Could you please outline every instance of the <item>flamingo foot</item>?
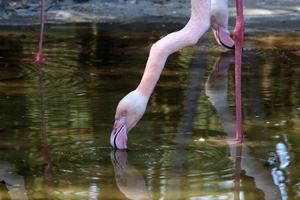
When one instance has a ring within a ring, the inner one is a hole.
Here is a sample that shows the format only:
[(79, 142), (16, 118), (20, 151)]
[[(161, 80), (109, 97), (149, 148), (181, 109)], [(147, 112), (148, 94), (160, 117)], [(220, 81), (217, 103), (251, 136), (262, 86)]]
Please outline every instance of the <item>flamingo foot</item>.
[(126, 150), (127, 148), (127, 139), (128, 141), (127, 135), (128, 131), (127, 130), (127, 126), (125, 122), (125, 117), (120, 117), (118, 120), (117, 118), (114, 124), (110, 139), (110, 143), (113, 148), (119, 150)]
[(45, 60), (44, 55), (42, 51), (38, 51), (35, 57), (35, 61), (38, 63), (44, 62)]
[(45, 56), (44, 58), (43, 52), (39, 51), (38, 51), (35, 56), (34, 58), (26, 58), (22, 59), (25, 63), (32, 64), (48, 64), (51, 62), (46, 61)]
[(241, 138), (232, 138), (230, 139), (226, 139), (227, 144), (231, 145), (235, 145), (242, 144), (243, 143), (243, 139)]

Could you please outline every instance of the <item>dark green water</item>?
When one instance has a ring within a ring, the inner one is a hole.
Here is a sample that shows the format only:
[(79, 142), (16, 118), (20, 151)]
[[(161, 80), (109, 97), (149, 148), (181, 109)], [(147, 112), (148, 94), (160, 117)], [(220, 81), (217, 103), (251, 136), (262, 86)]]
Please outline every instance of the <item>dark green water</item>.
[[(45, 55), (50, 64), (42, 66), (36, 66), (24, 63), (21, 59), (34, 56), (37, 45), (37, 27), (0, 27), (0, 199), (181, 199), (300, 199), (300, 59), (290, 52), (300, 49), (299, 32), (287, 33), (251, 32), (247, 34), (243, 60), (242, 89), (245, 142), (241, 146), (229, 145), (221, 141), (234, 133), (234, 66), (231, 53), (223, 53), (213, 40), (211, 33), (206, 34), (196, 47), (187, 48), (171, 56), (151, 99), (144, 118), (129, 135), (130, 152), (113, 152), (108, 144), (115, 108), (119, 100), (127, 93), (136, 87), (141, 77), (151, 44), (168, 32), (178, 29), (181, 25), (144, 24), (112, 25), (76, 24), (74, 25), (48, 25), (46, 32)], [(274, 165), (266, 166), (265, 162), (273, 157), (277, 160)], [(289, 158), (290, 162), (282, 162)]]

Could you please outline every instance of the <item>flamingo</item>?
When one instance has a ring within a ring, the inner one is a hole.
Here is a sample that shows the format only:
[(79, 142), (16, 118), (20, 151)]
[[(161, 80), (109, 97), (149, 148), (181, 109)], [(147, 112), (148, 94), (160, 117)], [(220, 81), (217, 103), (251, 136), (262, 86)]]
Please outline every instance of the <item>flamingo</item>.
[[(118, 149), (127, 149), (128, 132), (137, 124), (144, 114), (147, 104), (157, 82), (164, 67), (166, 61), (169, 55), (187, 46), (195, 45), (203, 34), (212, 26), (214, 34), (218, 43), (228, 48), (235, 48), (236, 76), (236, 84), (239, 84), (236, 90), (236, 94), (240, 93), (241, 89), (240, 84), (240, 79), (241, 59), (244, 31), (243, 4), (243, 0), (236, 0), (237, 15), (235, 28), (233, 33), (235, 41), (231, 39), (227, 28), (228, 18), (228, 4), (227, 0), (191, 0), (191, 15), (189, 21), (181, 30), (169, 34), (152, 45), (144, 73), (140, 82), (137, 88), (125, 96), (118, 104), (115, 114), (115, 120), (110, 138), (110, 143), (113, 148)], [(242, 141), (242, 126), (238, 126), (236, 130), (236, 141)], [(241, 109), (237, 111), (237, 116), (236, 120), (241, 123)], [(239, 106), (241, 104), (241, 100), (240, 96), (236, 98), (236, 102)]]

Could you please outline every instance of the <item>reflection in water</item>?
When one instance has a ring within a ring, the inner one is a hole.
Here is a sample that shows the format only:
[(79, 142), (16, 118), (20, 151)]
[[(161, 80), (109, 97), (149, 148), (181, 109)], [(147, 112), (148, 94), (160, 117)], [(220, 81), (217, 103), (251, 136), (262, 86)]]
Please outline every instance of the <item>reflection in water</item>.
[(39, 83), (40, 106), (40, 121), (41, 137), (43, 149), (42, 152), (46, 165), (44, 173), (45, 177), (48, 178), (50, 177), (52, 170), (53, 164), (49, 147), (48, 142), (48, 138), (46, 126), (47, 125), (45, 115), (46, 106), (45, 101), (45, 87), (44, 72), (43, 65), (38, 65), (36, 66), (37, 70)]
[[(240, 180), (244, 178), (241, 174), (244, 170), (246, 176), (253, 177), (257, 188), (263, 191), (266, 199), (280, 199), (280, 193), (277, 188), (272, 182), (272, 177), (269, 170), (263, 167), (263, 165), (261, 161), (252, 157), (250, 148), (245, 145), (246, 144), (234, 145), (230, 144), (230, 150), (231, 156), (235, 157), (235, 199), (240, 199), (240, 186), (241, 182)], [(228, 89), (227, 90), (228, 80), (228, 70), (230, 62), (230, 57), (233, 55), (225, 54), (216, 62), (215, 68), (213, 72), (208, 79), (206, 83), (206, 93), (210, 100), (214, 106), (223, 124), (225, 132), (227, 133), (228, 137), (232, 137), (235, 133), (235, 130), (233, 114), (229, 111), (229, 107), (227, 99)]]
[(28, 199), (25, 184), (24, 177), (19, 175), (15, 173), (15, 170), (13, 166), (9, 164), (5, 163), (6, 164), (0, 164), (0, 193), (1, 199), (21, 200), (26, 200)]
[(127, 158), (127, 151), (113, 150), (110, 155), (111, 157), (111, 161), (113, 165), (115, 173), (115, 178), (117, 185), (119, 189), (128, 199), (137, 200), (148, 200), (152, 199), (147, 188), (145, 184), (145, 180), (144, 179), (139, 172), (135, 167), (128, 163)]
[[(246, 133), (246, 142), (240, 146), (219, 145), (209, 139), (212, 138), (235, 135), (234, 71), (225, 67), (232, 58), (223, 54), (217, 63), (220, 73), (216, 69), (211, 74), (211, 68), (221, 53), (212, 46), (213, 35), (206, 34), (201, 46), (185, 49), (171, 57), (151, 100), (149, 112), (139, 127), (133, 133), (138, 137), (133, 137), (132, 145), (140, 151), (127, 153), (130, 166), (136, 168), (143, 183), (143, 187), (152, 199), (233, 199), (234, 182), (233, 175), (236, 179), (235, 197), (242, 199), (280, 199), (281, 192), (280, 187), (286, 191), (290, 199), (300, 197), (299, 153), (300, 95), (299, 62), (297, 57), (289, 53), (293, 49), (299, 49), (299, 45), (295, 43), (300, 34), (249, 33), (243, 58), (243, 103), (244, 129)], [(180, 24), (141, 24), (97, 24), (47, 25), (45, 52), (51, 63), (43, 66), (41, 71), (33, 70), (33, 66), (19, 62), (21, 58), (28, 57), (36, 51), (38, 27), (0, 27), (0, 69), (0, 165), (13, 173), (1, 175), (0, 181), (1, 195), (5, 194), (9, 199), (9, 187), (3, 184), (3, 179), (9, 180), (5, 175), (15, 175), (25, 182), (28, 199), (56, 199), (127, 199), (117, 187), (110, 155), (111, 150), (107, 142), (111, 127), (113, 112), (117, 102), (140, 78), (150, 45), (161, 36), (180, 27)], [(207, 86), (215, 104), (203, 92), (205, 77), (210, 74), (211, 80)], [(270, 166), (263, 166), (269, 154), (277, 161)], [(44, 146), (45, 154), (41, 153)]]
[(197, 116), (197, 106), (199, 99), (201, 91), (201, 82), (205, 76), (205, 74), (207, 67), (207, 54), (200, 51), (197, 51), (193, 56), (194, 59), (192, 61), (189, 68), (189, 74), (187, 82), (187, 87), (186, 91), (184, 95), (183, 106), (182, 110), (183, 114), (178, 125), (175, 141), (176, 143), (174, 148), (175, 148), (170, 157), (171, 161), (170, 165), (171, 167), (169, 176), (171, 180), (168, 180), (166, 198), (169, 199), (182, 199), (185, 194), (183, 182), (183, 177), (187, 176), (186, 175), (185, 163), (187, 162), (188, 152), (187, 150), (189, 145), (192, 140), (194, 123)]
[[(21, 54), (22, 55), (23, 48), (21, 39), (25, 39), (25, 35), (16, 32), (6, 33), (8, 35), (5, 35), (5, 33), (0, 35), (0, 56), (2, 59), (5, 58), (15, 58), (15, 57), (19, 58)], [(8, 47), (11, 50), (9, 51), (8, 52)]]
[[(0, 164), (0, 188), (1, 186), (0, 194), (2, 199), (23, 200), (28, 199), (26, 190), (24, 177), (19, 175), (15, 173), (14, 167), (10, 164)], [(39, 83), (40, 105), (40, 124), (42, 144), (43, 148), (42, 152), (46, 166), (44, 172), (45, 177), (49, 180), (53, 165), (52, 161), (48, 143), (47, 139), (47, 135), (45, 115), (45, 88), (44, 77), (43, 66), (34, 66), (36, 67)], [(48, 197), (51, 193), (50, 191)]]
[(208, 78), (205, 85), (205, 92), (212, 104), (216, 110), (220, 119), (223, 124), (224, 131), (227, 135), (229, 139), (235, 138), (235, 119), (229, 108), (227, 96), (228, 94), (228, 70), (235, 56), (231, 52), (222, 54), (215, 63), (213, 71)]
[(290, 162), (290, 157), (286, 144), (282, 142), (278, 142), (276, 146), (276, 153), (279, 162), (277, 166), (272, 169), (272, 175), (274, 184), (278, 186), (281, 196), (282, 200), (286, 200), (288, 199), (287, 186), (287, 173), (288, 175), (287, 167), (289, 166)]
[(236, 154), (235, 155), (235, 163), (234, 180), (234, 199), (236, 200), (240, 200), (240, 196), (241, 190), (240, 185), (241, 187), (241, 172), (242, 174), (241, 168), (242, 150), (242, 146), (241, 144), (237, 144), (235, 150)]

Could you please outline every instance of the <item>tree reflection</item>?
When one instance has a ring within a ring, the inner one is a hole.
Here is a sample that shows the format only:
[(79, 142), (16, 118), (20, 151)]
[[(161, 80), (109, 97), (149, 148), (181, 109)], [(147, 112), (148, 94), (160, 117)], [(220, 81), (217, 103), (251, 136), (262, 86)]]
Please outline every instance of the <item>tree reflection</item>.
[(201, 83), (205, 77), (205, 73), (207, 69), (207, 54), (200, 51), (197, 51), (193, 56), (194, 58), (190, 64), (189, 75), (187, 81), (187, 87), (184, 95), (183, 106), (183, 114), (178, 125), (177, 132), (175, 140), (175, 150), (171, 154), (171, 160), (170, 167), (171, 165), (170, 179), (167, 183), (167, 188), (166, 199), (180, 199), (184, 196), (183, 183), (182, 177), (185, 177), (187, 171), (185, 167), (184, 167), (187, 160), (187, 150), (190, 143), (193, 135), (193, 131), (194, 123), (196, 119), (197, 115), (197, 109), (195, 109), (197, 106), (201, 91)]

